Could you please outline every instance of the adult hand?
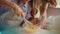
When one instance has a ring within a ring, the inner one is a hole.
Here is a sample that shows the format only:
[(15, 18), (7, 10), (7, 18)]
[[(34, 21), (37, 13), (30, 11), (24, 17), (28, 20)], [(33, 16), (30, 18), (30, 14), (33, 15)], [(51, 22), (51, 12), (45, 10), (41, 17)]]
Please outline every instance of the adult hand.
[(18, 6), (17, 5), (14, 9), (16, 15), (21, 17), (25, 17), (23, 10)]

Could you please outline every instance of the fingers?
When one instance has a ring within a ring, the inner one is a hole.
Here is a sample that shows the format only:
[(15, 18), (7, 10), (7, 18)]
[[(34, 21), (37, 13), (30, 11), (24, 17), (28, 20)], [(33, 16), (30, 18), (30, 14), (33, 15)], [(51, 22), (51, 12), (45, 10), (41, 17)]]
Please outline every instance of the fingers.
[(19, 7), (18, 7), (14, 9), (16, 15), (22, 17), (24, 17), (24, 13), (22, 9)]
[(23, 11), (21, 14), (21, 15), (24, 19), (25, 17), (25, 15)]
[(15, 13), (17, 16), (21, 16), (21, 12), (16, 11)]
[(36, 18), (32, 21), (34, 25), (35, 24), (38, 24), (40, 20), (41, 19)]

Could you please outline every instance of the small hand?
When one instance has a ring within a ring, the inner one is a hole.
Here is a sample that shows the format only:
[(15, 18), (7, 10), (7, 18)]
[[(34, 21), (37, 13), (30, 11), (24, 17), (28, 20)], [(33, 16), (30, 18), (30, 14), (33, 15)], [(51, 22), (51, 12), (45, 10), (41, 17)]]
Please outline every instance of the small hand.
[(46, 24), (47, 18), (46, 17), (42, 17), (41, 22), (40, 20), (41, 26), (41, 28), (46, 29)]

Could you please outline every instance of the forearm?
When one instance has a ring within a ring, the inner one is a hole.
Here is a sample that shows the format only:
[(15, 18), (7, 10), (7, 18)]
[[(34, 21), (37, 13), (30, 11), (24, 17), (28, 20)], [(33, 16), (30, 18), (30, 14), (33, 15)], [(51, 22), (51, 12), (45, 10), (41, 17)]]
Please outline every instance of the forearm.
[(47, 12), (46, 12), (42, 15), (41, 20), (41, 22), (46, 22), (47, 20)]
[(41, 22), (40, 20), (40, 22), (43, 23), (47, 21), (47, 12), (45, 11), (40, 17)]
[(43, 4), (40, 12), (40, 17), (41, 21), (39, 21), (43, 24), (44, 23), (46, 23), (47, 19), (47, 15), (48, 3), (44, 3), (46, 4)]
[(3, 5), (11, 8), (15, 8), (16, 6), (17, 5), (13, 2), (9, 2), (6, 0), (0, 0), (0, 5), (2, 6)]
[(40, 17), (41, 19), (42, 15), (44, 15), (44, 13), (47, 13), (48, 6), (48, 2), (47, 4), (46, 2), (42, 4), (39, 9), (40, 9)]

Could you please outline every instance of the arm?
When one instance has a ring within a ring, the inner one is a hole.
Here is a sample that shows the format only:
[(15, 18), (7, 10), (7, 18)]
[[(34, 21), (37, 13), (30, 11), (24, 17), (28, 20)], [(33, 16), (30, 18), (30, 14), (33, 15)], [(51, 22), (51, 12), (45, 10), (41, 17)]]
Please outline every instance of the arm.
[(13, 2), (9, 2), (6, 0), (0, 0), (0, 5), (2, 6), (3, 5), (14, 9), (15, 13), (19, 16), (21, 16), (23, 12), (23, 11), (17, 4)]
[(0, 5), (3, 6), (1, 5), (7, 6), (11, 8), (12, 8), (16, 7), (14, 5), (16, 4), (12, 2), (8, 2), (7, 0), (0, 0)]
[(40, 13), (41, 14), (40, 19), (41, 19), (40, 23), (43, 29), (44, 27), (45, 29), (45, 25), (47, 20), (47, 13), (48, 3), (43, 3), (42, 7), (39, 9), (41, 10)]
[(47, 18), (47, 14), (48, 4), (47, 2), (45, 5), (43, 3), (43, 8), (40, 12), (42, 13), (39, 14), (41, 14), (40, 18), (45, 20), (42, 21), (44, 21), (46, 20), (43, 18)]

